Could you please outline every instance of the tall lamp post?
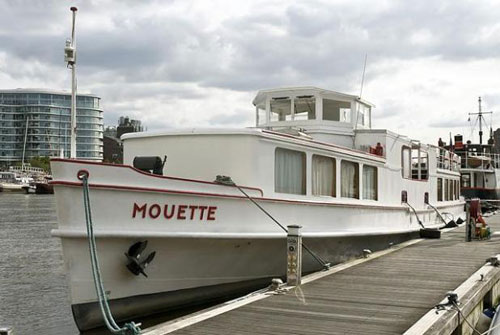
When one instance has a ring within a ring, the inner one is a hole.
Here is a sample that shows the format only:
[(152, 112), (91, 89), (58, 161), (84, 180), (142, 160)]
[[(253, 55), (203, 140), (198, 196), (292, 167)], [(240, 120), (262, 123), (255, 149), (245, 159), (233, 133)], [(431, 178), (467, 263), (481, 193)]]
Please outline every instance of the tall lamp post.
[(72, 69), (72, 81), (71, 104), (71, 129), (70, 152), (70, 158), (76, 158), (76, 132), (77, 128), (76, 119), (76, 92), (77, 88), (76, 75), (76, 51), (75, 28), (75, 23), (77, 8), (72, 6), (70, 9), (72, 12), (72, 33), (71, 40), (68, 39), (66, 42), (65, 50), (65, 62), (67, 62), (67, 66)]

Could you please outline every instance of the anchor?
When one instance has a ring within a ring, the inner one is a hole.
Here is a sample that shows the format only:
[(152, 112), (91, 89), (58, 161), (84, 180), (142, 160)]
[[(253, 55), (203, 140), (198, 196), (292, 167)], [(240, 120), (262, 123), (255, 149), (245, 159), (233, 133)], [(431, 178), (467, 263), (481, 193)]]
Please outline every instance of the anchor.
[(126, 266), (130, 272), (137, 276), (137, 275), (141, 274), (148, 278), (148, 276), (145, 272), (146, 267), (151, 263), (155, 256), (156, 252), (154, 251), (147, 256), (145, 260), (140, 260), (142, 252), (146, 249), (148, 242), (147, 240), (144, 241), (140, 241), (135, 243), (129, 247), (128, 252), (124, 254), (127, 258), (128, 262)]

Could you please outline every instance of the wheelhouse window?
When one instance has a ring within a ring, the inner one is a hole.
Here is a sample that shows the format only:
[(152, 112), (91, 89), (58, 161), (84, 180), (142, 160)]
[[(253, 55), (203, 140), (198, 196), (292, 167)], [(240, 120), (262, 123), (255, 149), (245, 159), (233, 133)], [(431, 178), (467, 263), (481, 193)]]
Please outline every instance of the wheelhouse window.
[(372, 166), (363, 165), (363, 183), (362, 181), (363, 188), (363, 199), (378, 200), (378, 187), (377, 168)]
[(259, 126), (267, 123), (266, 114), (266, 110), (262, 108), (257, 107), (256, 112), (256, 125)]
[(419, 146), (411, 148), (403, 145), (401, 158), (402, 174), (403, 178), (423, 181), (428, 180), (428, 153), (421, 150)]
[(409, 147), (402, 147), (401, 164), (402, 170), (402, 174), (403, 178), (411, 179), (411, 167), (410, 163), (411, 159), (411, 152)]
[(370, 111), (370, 107), (366, 106), (362, 104), (358, 103), (358, 110), (357, 121), (358, 125), (365, 125), (363, 126), (369, 125)]
[(294, 120), (313, 120), (316, 118), (315, 107), (315, 96), (299, 96), (294, 99)]
[(288, 97), (277, 97), (271, 99), (270, 104), (270, 122), (277, 121), (282, 121), (291, 120), (291, 99)]
[(437, 181), (437, 201), (443, 201), (443, 180), (442, 178), (438, 178)]
[(351, 122), (351, 106), (350, 102), (346, 102), (333, 100), (329, 99), (323, 99), (323, 120), (345, 122)]
[(342, 197), (359, 199), (359, 167), (358, 163), (347, 161), (341, 160), (341, 195)]
[(306, 194), (306, 154), (303, 152), (280, 148), (276, 148), (275, 155), (275, 192), (281, 193), (298, 194)]
[(411, 162), (412, 164), (412, 179), (419, 180), (428, 180), (428, 153), (420, 150), (420, 148), (415, 148), (411, 150), (412, 156)]
[(312, 155), (312, 194), (318, 196), (327, 196), (336, 197), (336, 161), (334, 158), (317, 155)]

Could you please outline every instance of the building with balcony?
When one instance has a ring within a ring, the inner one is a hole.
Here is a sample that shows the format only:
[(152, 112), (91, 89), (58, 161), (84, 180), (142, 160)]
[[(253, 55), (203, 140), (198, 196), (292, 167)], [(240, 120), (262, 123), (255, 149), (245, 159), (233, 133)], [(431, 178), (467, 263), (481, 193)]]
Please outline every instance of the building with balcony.
[[(62, 151), (63, 157), (69, 157), (70, 151), (71, 121), (71, 94), (67, 92), (41, 89), (14, 89), (10, 90), (0, 90), (0, 166), (12, 165), (17, 162), (21, 162), (23, 158), (27, 163), (31, 158), (44, 156), (59, 157)], [(96, 161), (102, 161), (103, 155), (103, 111), (100, 105), (100, 98), (94, 95), (86, 94), (78, 94), (76, 103), (77, 129), (77, 158)]]

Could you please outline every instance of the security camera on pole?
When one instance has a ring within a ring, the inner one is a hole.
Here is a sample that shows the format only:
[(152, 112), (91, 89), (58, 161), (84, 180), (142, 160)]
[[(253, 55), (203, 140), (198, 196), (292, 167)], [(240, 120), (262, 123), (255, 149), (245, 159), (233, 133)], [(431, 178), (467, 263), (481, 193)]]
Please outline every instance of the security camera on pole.
[(76, 120), (76, 92), (77, 88), (76, 79), (76, 50), (75, 31), (76, 7), (71, 7), (70, 9), (72, 12), (72, 35), (71, 40), (66, 40), (65, 53), (65, 62), (67, 62), (67, 66), (72, 69), (72, 79), (71, 112), (71, 129), (70, 152), (70, 158), (76, 158), (76, 127), (77, 129)]

